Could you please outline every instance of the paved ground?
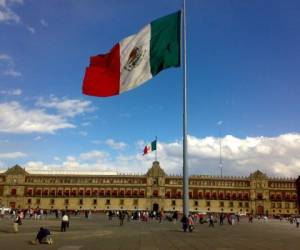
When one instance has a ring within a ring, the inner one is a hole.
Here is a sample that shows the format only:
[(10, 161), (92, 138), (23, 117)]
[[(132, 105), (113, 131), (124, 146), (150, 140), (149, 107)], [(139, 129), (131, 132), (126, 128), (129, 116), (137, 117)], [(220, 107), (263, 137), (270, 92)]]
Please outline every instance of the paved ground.
[[(165, 221), (161, 225), (157, 221), (141, 222), (135, 221), (127, 222), (120, 228), (117, 217), (112, 221), (108, 221), (104, 215), (98, 215), (89, 220), (82, 218), (71, 218), (70, 230), (62, 234), (59, 230), (60, 220), (50, 219), (38, 221), (30, 220), (24, 220), (20, 228), (20, 232), (16, 234), (12, 233), (12, 227), (11, 222), (7, 219), (0, 220), (0, 250), (39, 249), (53, 249), (64, 250), (125, 249), (131, 250), (138, 249), (144, 250), (192, 249), (237, 250), (247, 249), (280, 250), (300, 250), (300, 229), (286, 222), (274, 221), (263, 223), (256, 221), (252, 224), (248, 224), (246, 220), (242, 220), (239, 224), (232, 226), (226, 224), (222, 226), (217, 225), (213, 228), (208, 228), (208, 224), (196, 225), (195, 231), (191, 233), (185, 233), (181, 231), (179, 223), (175, 224)], [(41, 225), (50, 229), (53, 235), (54, 245), (30, 245), (29, 241), (35, 238), (36, 232)]]

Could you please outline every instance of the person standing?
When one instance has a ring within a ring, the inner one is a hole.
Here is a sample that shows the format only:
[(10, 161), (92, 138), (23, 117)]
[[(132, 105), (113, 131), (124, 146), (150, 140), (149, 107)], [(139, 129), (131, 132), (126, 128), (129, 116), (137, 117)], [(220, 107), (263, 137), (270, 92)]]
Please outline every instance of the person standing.
[(224, 216), (223, 213), (221, 213), (219, 219), (219, 224), (222, 225), (223, 225)]
[(210, 214), (209, 217), (209, 227), (214, 227), (214, 218), (212, 214)]
[(300, 221), (300, 217), (297, 217), (296, 220), (296, 228), (299, 228)]
[(181, 220), (182, 225), (184, 232), (186, 232), (188, 227), (188, 219), (184, 214)]
[(69, 223), (69, 218), (67, 214), (63, 214), (61, 224), (61, 232), (65, 232), (67, 227)]
[(17, 233), (19, 231), (18, 226), (22, 224), (20, 215), (18, 214), (17, 213), (13, 221), (13, 229), (14, 233)]
[(3, 206), (1, 209), (1, 218), (3, 219), (5, 214), (5, 210)]
[(119, 211), (119, 214), (120, 226), (122, 226), (124, 222), (124, 212), (123, 211)]

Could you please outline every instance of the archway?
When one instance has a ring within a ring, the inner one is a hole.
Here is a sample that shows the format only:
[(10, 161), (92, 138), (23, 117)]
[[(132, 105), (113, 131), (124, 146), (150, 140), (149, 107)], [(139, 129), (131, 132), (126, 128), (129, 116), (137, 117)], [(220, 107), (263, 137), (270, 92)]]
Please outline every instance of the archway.
[(154, 211), (158, 212), (159, 210), (159, 204), (155, 203), (153, 205), (153, 211)]
[(257, 207), (257, 215), (263, 215), (264, 213), (264, 207), (260, 205), (260, 206)]

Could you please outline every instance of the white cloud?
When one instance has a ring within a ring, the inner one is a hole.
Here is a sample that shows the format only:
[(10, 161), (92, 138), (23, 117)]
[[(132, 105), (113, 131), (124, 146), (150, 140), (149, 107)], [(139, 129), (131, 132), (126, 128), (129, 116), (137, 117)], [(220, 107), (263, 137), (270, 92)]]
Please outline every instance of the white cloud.
[(20, 89), (11, 89), (9, 90), (2, 90), (1, 89), (0, 94), (5, 95), (18, 96), (22, 94), (22, 90)]
[(44, 98), (39, 98), (36, 104), (37, 106), (47, 108), (52, 108), (57, 110), (58, 112), (64, 116), (73, 117), (77, 115), (82, 114), (86, 112), (90, 112), (95, 110), (95, 108), (91, 106), (91, 102), (89, 101), (84, 101), (77, 99), (60, 99), (56, 97), (50, 97), (50, 99), (48, 100)]
[(30, 33), (35, 34), (36, 30), (32, 27), (30, 26), (26, 26), (26, 28)]
[(85, 131), (81, 131), (80, 130), (79, 135), (83, 136), (87, 136), (88, 134), (89, 133)]
[[(300, 134), (285, 134), (275, 137), (253, 137), (239, 138), (229, 135), (222, 138), (223, 171), (224, 175), (247, 176), (258, 169), (270, 176), (293, 177), (297, 177), (300, 172), (300, 157), (299, 153), (300, 145)], [(25, 164), (28, 166), (39, 166), (40, 169), (56, 170), (60, 169), (65, 170), (88, 171), (113, 170), (124, 173), (140, 173), (145, 174), (151, 166), (154, 159), (154, 152), (142, 157), (142, 148), (144, 144), (138, 142), (137, 154), (128, 155), (120, 154), (116, 156), (111, 156), (108, 152), (96, 150), (82, 153), (77, 156), (69, 156), (61, 160), (60, 164), (35, 163)], [(189, 151), (188, 164), (190, 174), (204, 174), (219, 175), (219, 138), (213, 137), (199, 138), (192, 136), (188, 136), (189, 141), (188, 146)], [(182, 150), (181, 141), (174, 141), (170, 143), (159, 142), (157, 154), (162, 168), (169, 174), (182, 174)]]
[(223, 124), (224, 122), (221, 120), (217, 122), (217, 126), (218, 124), (219, 126)]
[(11, 22), (18, 23), (20, 22), (20, 18), (18, 14), (14, 12), (11, 8), (12, 5), (17, 4), (21, 4), (24, 2), (21, 0), (0, 0), (0, 24), (1, 22), (5, 23), (9, 23)]
[(121, 150), (119, 149), (124, 149), (127, 145), (126, 143), (122, 142), (117, 142), (112, 139), (107, 139), (105, 142), (105, 144), (112, 148), (112, 149)]
[(91, 125), (91, 123), (89, 122), (84, 122), (80, 125), (84, 127)]
[(43, 19), (41, 19), (40, 22), (42, 26), (47, 27), (48, 25), (48, 23)]
[(16, 69), (10, 68), (8, 69), (4, 71), (3, 70), (3, 75), (14, 77), (19, 77), (23, 75), (18, 71), (14, 70)]
[(56, 156), (55, 156), (52, 158), (56, 161), (61, 161), (60, 157)]
[(38, 141), (42, 140), (42, 137), (41, 136), (37, 136), (33, 139), (36, 141)]
[(92, 151), (80, 154), (80, 157), (78, 157), (82, 160), (99, 160), (103, 161), (101, 160), (106, 159), (109, 157), (109, 153), (101, 151), (95, 150)]
[(24, 153), (20, 152), (12, 152), (8, 153), (0, 153), (0, 159), (11, 159), (22, 158), (28, 156)]
[(17, 102), (8, 102), (6, 103), (0, 103), (0, 132), (13, 133), (30, 133), (34, 132), (47, 133), (54, 133), (56, 130), (68, 128), (76, 128), (73, 124), (69, 123), (63, 118), (57, 115), (47, 114), (44, 110), (36, 109), (27, 109), (23, 107)]
[(99, 140), (95, 140), (91, 141), (93, 144), (101, 144), (101, 141)]
[(14, 59), (10, 56), (6, 54), (0, 54), (0, 70), (3, 75), (14, 77), (18, 77), (22, 76), (21, 72), (17, 71), (15, 68), (15, 66)]
[(0, 54), (0, 60), (5, 61), (11, 61), (12, 59), (9, 55), (5, 54)]

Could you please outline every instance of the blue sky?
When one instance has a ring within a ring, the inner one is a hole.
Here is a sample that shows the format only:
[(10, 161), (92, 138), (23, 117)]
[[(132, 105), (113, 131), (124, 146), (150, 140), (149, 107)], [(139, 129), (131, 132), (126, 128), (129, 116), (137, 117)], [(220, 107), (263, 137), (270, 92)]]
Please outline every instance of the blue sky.
[[(115, 97), (107, 98), (98, 98), (81, 95), (82, 78), (90, 56), (109, 51), (112, 46), (123, 38), (135, 33), (145, 25), (155, 19), (179, 9), (182, 1), (171, 0), (117, 1), (0, 0), (0, 168), (4, 169), (18, 163), (30, 170), (68, 170), (89, 171), (116, 170), (120, 172), (145, 172), (151, 165), (155, 155), (141, 156), (142, 148), (157, 136), (159, 140), (158, 156), (162, 166), (168, 173), (181, 173), (182, 99), (182, 70), (175, 68), (163, 71), (155, 78), (138, 88)], [(207, 1), (187, 0), (188, 89), (190, 165), (190, 172), (201, 174), (218, 174), (219, 134), (221, 129), (224, 173), (232, 175), (247, 175), (256, 169), (260, 169), (268, 174), (294, 177), (300, 174), (300, 136), (299, 132), (300, 80), (300, 1), (229, 1), (225, 0)]]

